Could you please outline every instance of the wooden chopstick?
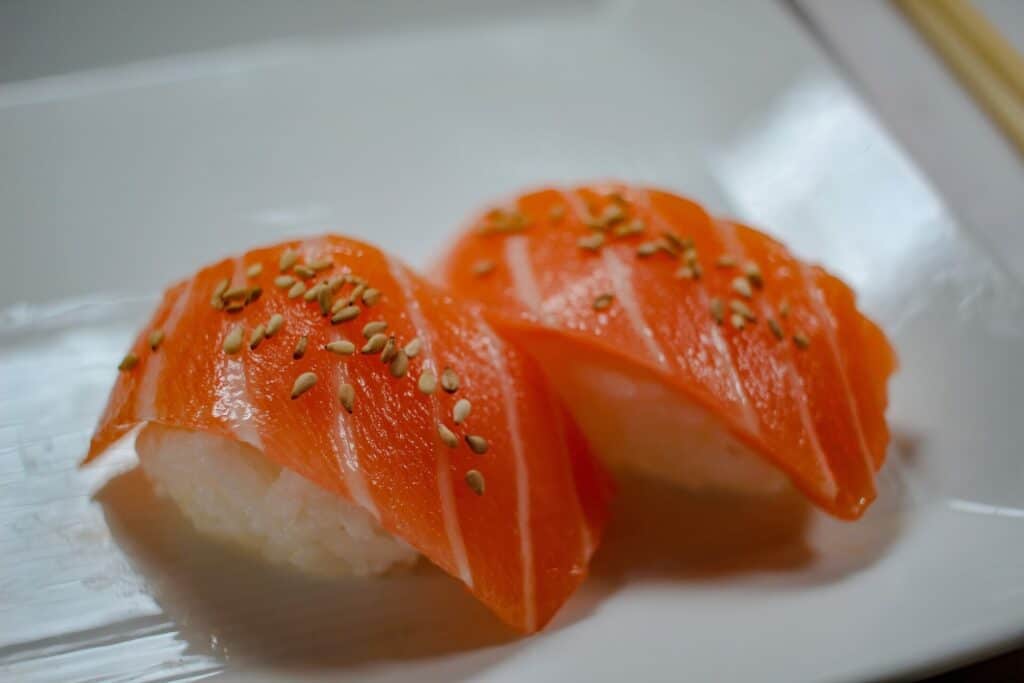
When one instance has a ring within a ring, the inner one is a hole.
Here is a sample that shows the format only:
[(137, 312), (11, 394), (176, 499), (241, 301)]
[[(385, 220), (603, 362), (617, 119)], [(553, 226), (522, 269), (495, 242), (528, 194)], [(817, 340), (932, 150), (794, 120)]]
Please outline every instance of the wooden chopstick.
[(978, 102), (990, 115), (1022, 155), (1024, 155), (1024, 60), (991, 24), (966, 0), (894, 0), (932, 45)]

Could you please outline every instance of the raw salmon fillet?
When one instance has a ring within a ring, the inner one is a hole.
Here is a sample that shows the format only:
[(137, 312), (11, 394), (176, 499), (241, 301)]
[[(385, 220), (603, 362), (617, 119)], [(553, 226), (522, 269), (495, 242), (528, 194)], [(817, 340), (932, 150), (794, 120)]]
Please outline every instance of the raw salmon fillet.
[[(656, 475), (676, 468), (673, 479), (694, 479), (692, 468), (705, 468), (715, 477), (753, 488), (780, 471), (817, 505), (840, 518), (857, 519), (876, 496), (875, 474), (884, 461), (889, 435), (885, 417), (888, 378), (896, 367), (895, 353), (881, 330), (857, 310), (852, 290), (823, 269), (797, 260), (783, 245), (755, 229), (713, 218), (697, 204), (664, 191), (610, 183), (569, 189), (549, 189), (528, 193), (485, 210), (457, 240), (438, 265), (437, 277), (454, 290), (476, 299), (507, 320), (501, 329), (541, 362), (595, 446), (615, 442), (619, 432), (629, 431), (644, 438), (689, 419), (670, 439), (635, 447), (620, 439), (614, 459)], [(746, 453), (772, 465), (771, 472), (736, 466)], [(698, 458), (680, 459), (703, 443)]]
[[(140, 332), (124, 362), (86, 458), (90, 461), (138, 425), (148, 423), (205, 432), (250, 444), (274, 462), (369, 511), (386, 531), (398, 536), (456, 578), (502, 619), (526, 633), (544, 626), (582, 580), (605, 521), (609, 483), (588, 453), (587, 445), (531, 360), (496, 336), (484, 315), (415, 275), (407, 267), (370, 246), (343, 237), (327, 236), (258, 249), (207, 267), (168, 289), (151, 320)], [(458, 424), (452, 414), (458, 400), (467, 399), (472, 410)]]

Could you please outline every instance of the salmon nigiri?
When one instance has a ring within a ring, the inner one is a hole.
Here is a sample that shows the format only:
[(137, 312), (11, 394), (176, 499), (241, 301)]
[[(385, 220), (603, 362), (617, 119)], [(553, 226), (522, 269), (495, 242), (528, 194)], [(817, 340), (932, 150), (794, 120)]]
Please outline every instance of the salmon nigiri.
[(695, 203), (663, 191), (609, 184), (565, 190), (547, 189), (527, 194), (483, 212), (440, 262), (439, 277), (455, 290), (474, 297), (514, 322), (502, 328), (539, 361), (572, 410), (588, 439), (607, 461), (692, 487), (764, 492), (780, 489), (789, 481), (820, 507), (840, 518), (857, 519), (875, 497), (875, 474), (883, 462), (889, 436), (885, 418), (888, 380), (897, 360), (883, 332), (857, 310), (851, 289), (823, 269), (798, 261), (783, 245), (754, 229), (714, 218)]
[(252, 546), (267, 556), (314, 572), (373, 574), (413, 560), (419, 552), (460, 581), (503, 620), (526, 633), (542, 627), (582, 580), (604, 524), (608, 488), (584, 441), (532, 362), (497, 336), (484, 316), (372, 247), (342, 237), (328, 236), (259, 249), (212, 265), (170, 288), (126, 356), (85, 461), (91, 460), (136, 426), (144, 425), (135, 443), (141, 465), (160, 491), (172, 498), (200, 530)]

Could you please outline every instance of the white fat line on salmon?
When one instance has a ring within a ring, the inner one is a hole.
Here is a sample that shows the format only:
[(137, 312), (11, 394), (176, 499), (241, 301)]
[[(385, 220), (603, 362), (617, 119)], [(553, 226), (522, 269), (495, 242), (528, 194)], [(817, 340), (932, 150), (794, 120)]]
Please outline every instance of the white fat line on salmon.
[[(829, 498), (834, 498), (838, 492), (838, 487), (826, 455), (820, 443), (817, 430), (810, 412), (807, 391), (803, 379), (796, 370), (793, 348), (787, 343), (775, 345), (781, 354), (785, 371), (784, 377), (791, 400), (796, 403), (801, 422), (809, 438), (810, 445), (819, 469), (824, 477), (822, 484)], [(748, 258), (746, 250), (736, 234), (735, 226), (731, 223), (715, 219), (715, 224), (721, 235), (728, 252), (740, 257), (741, 262)], [(755, 297), (754, 304), (763, 319), (778, 319), (773, 308), (763, 296)]]
[[(448, 448), (439, 442), (437, 436), (432, 435), (435, 445), (435, 453), (437, 457), (437, 476), (443, 520), (459, 577), (468, 587), (473, 587), (474, 582), (456, 509)], [(421, 353), (423, 368), (434, 373), (435, 377), (440, 376), (433, 353), (432, 331), (423, 314), (404, 266), (391, 258), (387, 257), (389, 273), (399, 286), (410, 319), (423, 345)], [(436, 394), (429, 397), (432, 413), (433, 426), (443, 422), (438, 398)]]
[[(233, 356), (218, 353), (214, 355), (221, 363), (214, 368), (218, 376), (215, 381), (216, 398), (212, 410), (214, 416), (226, 422), (237, 438), (242, 441), (262, 450), (263, 444), (254, 421), (253, 404), (247, 388), (244, 354)], [(235, 261), (231, 287), (245, 285), (245, 267), (243, 259), (240, 255)], [(230, 318), (226, 318), (222, 328), (222, 337), (219, 343), (223, 344), (223, 339), (237, 324)]]
[[(736, 399), (740, 405), (744, 424), (749, 432), (756, 436), (761, 436), (760, 423), (753, 411), (749, 397), (746, 392), (735, 366), (731, 351), (725, 341), (717, 324), (709, 316), (705, 328), (710, 339), (719, 356), (720, 364), (716, 363), (716, 368), (726, 371), (728, 381), (736, 394)], [(670, 223), (663, 218), (659, 209), (655, 206), (647, 190), (640, 190), (635, 201), (649, 211), (657, 233), (672, 232)], [(708, 310), (710, 306), (710, 300), (705, 287), (701, 280), (695, 280), (692, 285), (701, 299), (701, 309)]]
[(643, 314), (637, 301), (634, 289), (632, 285), (632, 274), (630, 270), (615, 254), (614, 249), (604, 249), (602, 253), (602, 259), (612, 284), (612, 290), (616, 300), (624, 311), (635, 332), (642, 340), (649, 354), (664, 368), (668, 368), (668, 361), (665, 353), (654, 337), (654, 333)]
[[(336, 458), (342, 476), (354, 502), (372, 515), (376, 520), (380, 521), (379, 510), (366, 483), (354, 446), (353, 437), (347, 421), (351, 416), (341, 405), (339, 400), (335, 404), (337, 427), (336, 431), (331, 433), (331, 440), (336, 452), (341, 454)], [(337, 383), (332, 389), (332, 395), (337, 395), (339, 386), (348, 381), (348, 371), (345, 364), (340, 364), (340, 368), (335, 379)], [(334, 340), (339, 340), (344, 337), (337, 333)]]
[(836, 336), (836, 323), (824, 300), (824, 294), (815, 282), (809, 267), (801, 262), (799, 269), (800, 276), (804, 285), (810, 293), (810, 297), (815, 313), (822, 323), (832, 358), (838, 369), (843, 389), (857, 435), (860, 448), (866, 465), (873, 478), (875, 470), (873, 458), (867, 445), (863, 427), (850, 382), (846, 366), (842, 359)]
[[(163, 363), (163, 359), (166, 352), (166, 345), (155, 351), (151, 351), (146, 363), (146, 368), (140, 382), (137, 398), (136, 413), (141, 421), (156, 419), (156, 399)], [(174, 334), (181, 318), (189, 303), (195, 279), (189, 279), (175, 300), (166, 319), (160, 328), (164, 331), (165, 337), (170, 339), (173, 345), (176, 341)]]
[(525, 626), (528, 631), (534, 631), (536, 624), (536, 603), (534, 558), (531, 526), (529, 473), (527, 469), (524, 448), (521, 437), (521, 427), (517, 405), (501, 342), (495, 334), (475, 310), (473, 314), (479, 332), (488, 342), (486, 346), (491, 358), (491, 366), (498, 373), (507, 422), (507, 427), (511, 440), (515, 465), (517, 516), (523, 576), (523, 590), (525, 609)]
[(553, 326), (558, 323), (554, 316), (544, 310), (543, 303), (528, 250), (528, 238), (523, 235), (516, 235), (505, 238), (504, 259), (511, 275), (513, 286), (516, 296), (525, 307), (538, 317), (541, 323), (547, 326)]

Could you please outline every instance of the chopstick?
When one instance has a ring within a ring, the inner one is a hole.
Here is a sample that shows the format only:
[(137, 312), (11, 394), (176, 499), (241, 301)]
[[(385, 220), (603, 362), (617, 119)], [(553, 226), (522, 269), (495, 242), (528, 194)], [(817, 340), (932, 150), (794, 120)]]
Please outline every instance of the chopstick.
[(979, 104), (984, 108), (1022, 155), (1024, 155), (1024, 62), (1020, 55), (968, 0), (894, 0), (897, 4), (942, 57)]

